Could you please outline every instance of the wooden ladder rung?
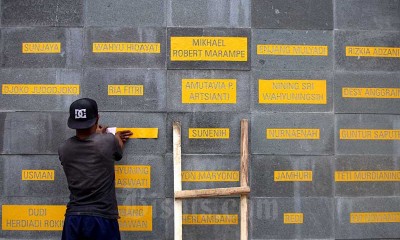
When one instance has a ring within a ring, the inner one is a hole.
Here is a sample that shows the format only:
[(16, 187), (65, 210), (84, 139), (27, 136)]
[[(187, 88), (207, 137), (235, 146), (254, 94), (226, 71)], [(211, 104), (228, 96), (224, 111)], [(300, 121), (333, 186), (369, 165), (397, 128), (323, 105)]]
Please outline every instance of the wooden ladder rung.
[(186, 190), (180, 191), (176, 191), (175, 194), (175, 199), (199, 198), (212, 197), (223, 196), (242, 195), (250, 193), (250, 187), (246, 186), (244, 187), (236, 187), (224, 188), (206, 189)]

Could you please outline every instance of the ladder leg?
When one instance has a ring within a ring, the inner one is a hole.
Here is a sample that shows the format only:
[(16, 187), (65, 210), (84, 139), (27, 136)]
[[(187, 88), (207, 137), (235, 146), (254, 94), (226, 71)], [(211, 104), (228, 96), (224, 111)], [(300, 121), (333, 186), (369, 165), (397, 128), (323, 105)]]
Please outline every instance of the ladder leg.
[[(173, 145), (174, 179), (174, 191), (182, 191), (181, 174), (181, 126), (180, 122), (173, 122)], [(182, 199), (174, 199), (174, 240), (182, 240)]]
[[(248, 166), (249, 166), (248, 162), (249, 158), (248, 149), (248, 120), (244, 118), (241, 122), (241, 141), (240, 148), (241, 155), (240, 183), (241, 187), (248, 187)], [(248, 195), (240, 195), (240, 209), (241, 213), (240, 226), (240, 240), (248, 240)]]

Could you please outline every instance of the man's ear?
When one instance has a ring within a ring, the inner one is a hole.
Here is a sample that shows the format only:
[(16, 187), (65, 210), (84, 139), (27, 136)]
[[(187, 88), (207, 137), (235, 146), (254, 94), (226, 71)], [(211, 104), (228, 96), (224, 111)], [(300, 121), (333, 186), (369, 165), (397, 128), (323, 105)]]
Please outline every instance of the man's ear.
[(99, 116), (97, 116), (97, 119), (95, 124), (98, 124), (99, 118)]

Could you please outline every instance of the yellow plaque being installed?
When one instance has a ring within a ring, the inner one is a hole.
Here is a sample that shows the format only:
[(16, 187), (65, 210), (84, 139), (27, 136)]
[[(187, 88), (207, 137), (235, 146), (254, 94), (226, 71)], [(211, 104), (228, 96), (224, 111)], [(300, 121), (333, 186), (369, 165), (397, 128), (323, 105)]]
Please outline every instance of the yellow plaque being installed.
[(22, 43), (22, 53), (25, 54), (46, 54), (61, 53), (61, 43), (59, 42), (32, 42), (28, 43)]
[(153, 217), (152, 206), (118, 206), (118, 208), (120, 219), (118, 219), (120, 231), (152, 231), (152, 221)]
[(313, 172), (311, 171), (274, 171), (274, 181), (277, 182), (303, 182), (301, 181), (311, 182), (313, 179)]
[(80, 85), (57, 84), (2, 84), (2, 94), (5, 95), (80, 95)]
[(346, 56), (351, 57), (373, 57), (394, 58), (400, 58), (400, 48), (398, 47), (384, 47), (364, 46), (346, 46)]
[(228, 128), (189, 128), (189, 139), (229, 139), (230, 135), (230, 129)]
[(343, 140), (400, 140), (400, 130), (386, 129), (340, 129), (339, 133), (340, 135), (340, 139)]
[(335, 174), (335, 181), (338, 182), (395, 182), (400, 181), (400, 171), (336, 171)]
[(116, 131), (130, 130), (133, 134), (130, 138), (141, 139), (157, 139), (158, 137), (158, 128), (117, 128)]
[(328, 56), (328, 46), (319, 45), (313, 46), (315, 45), (288, 45), (266, 44), (268, 45), (262, 44), (258, 44), (257, 47), (257, 55), (269, 55), (292, 56)]
[(143, 96), (144, 94), (144, 86), (142, 85), (108, 85), (108, 96)]
[(303, 224), (304, 220), (304, 218), (303, 213), (284, 213), (284, 224)]
[(22, 170), (22, 180), (27, 181), (54, 181), (55, 177), (54, 179), (55, 171), (53, 170)]
[(182, 79), (182, 103), (187, 104), (236, 104), (236, 79)]
[(274, 128), (270, 128), (272, 129), (266, 129), (266, 139), (275, 140), (316, 140), (320, 139), (320, 129), (312, 129), (298, 128), (294, 129), (288, 128), (280, 129)]
[(116, 188), (136, 188), (134, 189), (143, 188), (151, 188), (151, 166), (147, 165), (115, 165), (115, 180)]
[(182, 224), (187, 225), (237, 225), (238, 223), (238, 214), (183, 214), (182, 217)]
[(62, 231), (64, 222), (64, 217), (66, 210), (66, 206), (62, 205), (2, 205), (2, 230), (25, 231)]
[(367, 98), (386, 99), (396, 99), (400, 98), (400, 88), (359, 88), (343, 87), (342, 90), (342, 97), (345, 98)]
[(121, 43), (117, 42), (94, 42), (92, 47), (92, 52), (95, 53), (141, 53), (148, 54), (160, 54), (161, 50), (160, 49), (160, 43), (143, 43), (125, 42)]
[(262, 104), (327, 104), (327, 97), (326, 80), (288, 80), (284, 79), (276, 80), (267, 80), (259, 79), (259, 103)]
[(400, 221), (400, 212), (354, 212), (350, 213), (350, 223), (356, 224), (371, 223), (399, 223)]
[(171, 61), (217, 61), (240, 62), (244, 62), (248, 60), (247, 47), (248, 49), (247, 41), (247, 37), (214, 37), (193, 36), (189, 37), (171, 37), (171, 44), (170, 57)]
[(182, 182), (238, 182), (239, 180), (240, 174), (239, 176), (239, 171), (182, 171), (181, 176), (182, 174)]

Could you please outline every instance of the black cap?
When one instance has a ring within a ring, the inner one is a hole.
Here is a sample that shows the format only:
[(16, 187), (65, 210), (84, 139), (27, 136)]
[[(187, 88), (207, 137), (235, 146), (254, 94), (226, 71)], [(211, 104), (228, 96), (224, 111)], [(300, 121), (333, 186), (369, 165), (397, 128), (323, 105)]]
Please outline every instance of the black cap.
[(75, 100), (70, 106), (69, 112), (70, 114), (68, 121), (68, 127), (74, 129), (86, 129), (91, 127), (96, 123), (98, 115), (98, 109), (96, 101), (92, 99), (86, 98)]

